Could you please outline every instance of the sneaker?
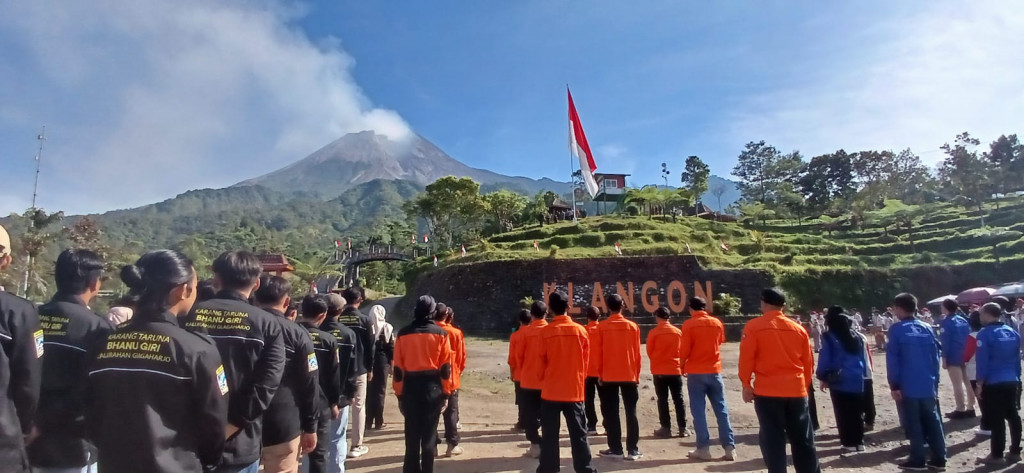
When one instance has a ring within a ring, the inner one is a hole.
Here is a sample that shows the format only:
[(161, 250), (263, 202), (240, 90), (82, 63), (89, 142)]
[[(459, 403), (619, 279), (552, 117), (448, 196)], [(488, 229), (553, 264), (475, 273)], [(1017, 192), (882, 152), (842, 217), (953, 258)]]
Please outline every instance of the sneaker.
[(628, 461), (635, 461), (639, 460), (643, 458), (643, 454), (638, 450), (630, 452), (628, 454), (624, 456), (624, 459)]
[(1020, 462), (1022, 458), (1020, 453), (1010, 453), (1005, 456), (1005, 460), (1009, 463), (1011, 464), (1018, 463)]
[(361, 445), (352, 448), (347, 455), (347, 458), (358, 458), (368, 453), (369, 449), (365, 445)]
[(657, 438), (671, 438), (672, 434), (670, 429), (662, 427), (658, 429), (653, 432), (653, 436)]
[(932, 471), (939, 472), (943, 472), (946, 470), (946, 466), (945, 462), (940, 463), (934, 462), (929, 462), (927, 466), (928, 469)]
[(977, 462), (986, 465), (1006, 465), (1006, 459), (1002, 457), (996, 457), (990, 454), (986, 456), (977, 458)]
[(590, 429), (587, 431), (587, 435), (590, 436), (597, 436), (599, 435), (597, 430), (595, 429)]
[(540, 457), (541, 453), (541, 449), (539, 444), (531, 444), (531, 445), (527, 453), (528, 457), (536, 459)]
[(737, 461), (738, 458), (735, 447), (726, 447), (724, 457), (723, 455), (722, 460), (727, 461)]
[(858, 451), (858, 446), (842, 446), (842, 453), (845, 454), (857, 453)]
[(607, 449), (605, 450), (601, 450), (599, 451), (599, 455), (603, 457), (623, 457), (623, 452), (621, 451), (616, 451), (611, 449)]
[(447, 449), (446, 456), (450, 457), (452, 456), (456, 456), (460, 455), (464, 453), (464, 449), (460, 446), (456, 445), (449, 445)]
[[(689, 451), (687, 454), (687, 458), (695, 460), (704, 461), (709, 461), (714, 460), (708, 447), (699, 447), (695, 450)], [(729, 452), (727, 449), (727, 454)]]
[(976, 435), (981, 436), (991, 436), (993, 431), (989, 430), (984, 430), (980, 428), (975, 431)]
[(908, 471), (928, 471), (928, 466), (923, 463), (913, 463), (908, 461), (900, 464), (898, 466), (900, 469)]
[(973, 408), (968, 410), (964, 411), (963, 416), (962, 418), (969, 419), (976, 418), (977, 416), (976, 412)]

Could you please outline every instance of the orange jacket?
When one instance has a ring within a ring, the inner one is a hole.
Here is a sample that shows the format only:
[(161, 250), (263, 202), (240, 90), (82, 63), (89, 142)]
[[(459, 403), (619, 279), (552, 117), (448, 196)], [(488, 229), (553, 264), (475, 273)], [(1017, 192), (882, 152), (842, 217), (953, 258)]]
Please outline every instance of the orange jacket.
[(665, 319), (660, 319), (657, 326), (647, 335), (646, 349), (650, 362), (650, 370), (653, 375), (681, 375), (680, 349), (681, 331), (673, 326)]
[(520, 381), (520, 363), (523, 346), (523, 339), (522, 337), (527, 327), (522, 325), (510, 336), (509, 343), (509, 350), (507, 363), (508, 363), (513, 381)]
[(395, 342), (393, 366), (394, 371), (393, 386), (396, 395), (401, 396), (405, 387), (415, 384), (422, 386), (440, 378), (443, 392), (450, 395), (453, 389), (452, 365), (453, 355), (447, 334), (442, 328), (429, 321), (416, 321), (399, 331)]
[(641, 369), (640, 338), (640, 331), (636, 323), (628, 320), (620, 314), (612, 314), (609, 318), (599, 324), (595, 334), (595, 338), (591, 342), (593, 349), (598, 352), (594, 355), (594, 360), (598, 364), (597, 371), (599, 379), (604, 382), (615, 382), (638, 383)]
[(540, 330), (548, 325), (548, 321), (541, 319), (535, 319), (524, 330), (522, 346), (523, 345), (521, 362), (519, 363), (520, 369), (520, 386), (525, 389), (542, 390), (543, 373), (544, 367), (542, 362), (543, 346)]
[(711, 316), (706, 311), (695, 311), (690, 318), (682, 324), (679, 356), (683, 366), (683, 372), (687, 374), (717, 374), (721, 372), (721, 359), (720, 346), (725, 342), (724, 325), (719, 319)]
[(753, 387), (755, 395), (769, 397), (807, 397), (807, 386), (812, 382), (814, 363), (809, 337), (803, 327), (779, 311), (770, 311), (746, 324), (740, 346), (739, 377), (744, 387)]
[(585, 328), (574, 322), (566, 315), (554, 317), (549, 325), (539, 330), (542, 343), (541, 361), (544, 369), (541, 393), (541, 399), (558, 402), (581, 402), (585, 400), (584, 387), (590, 353), (589, 337)]
[(437, 324), (442, 327), (448, 335), (449, 341), (453, 354), (452, 370), (453, 384), (453, 389), (458, 390), (461, 386), (461, 374), (465, 371), (467, 358), (464, 334), (461, 330), (447, 323), (441, 322)]
[[(597, 369), (598, 365), (594, 358), (596, 351), (592, 349), (589, 354), (587, 377), (593, 377), (595, 378), (599, 376)], [(586, 328), (589, 339), (593, 341), (599, 322), (597, 321), (589, 321), (585, 328)]]

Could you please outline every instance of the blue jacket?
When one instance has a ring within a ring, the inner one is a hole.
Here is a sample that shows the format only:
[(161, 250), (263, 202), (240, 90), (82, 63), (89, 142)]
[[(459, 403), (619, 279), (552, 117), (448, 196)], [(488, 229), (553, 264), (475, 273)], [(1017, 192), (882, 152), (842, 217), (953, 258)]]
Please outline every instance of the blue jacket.
[(891, 390), (900, 390), (905, 398), (931, 399), (936, 397), (939, 380), (939, 343), (930, 327), (917, 319), (901, 320), (890, 328), (886, 354), (888, 382)]
[(964, 352), (967, 340), (971, 331), (968, 321), (961, 314), (957, 313), (945, 317), (940, 324), (941, 332), (940, 336), (942, 357), (946, 362), (948, 366), (960, 366), (964, 364), (963, 359)]
[(979, 384), (993, 384), (1007, 382), (1019, 382), (1021, 378), (1020, 344), (1021, 336), (1009, 326), (1000, 322), (997, 322), (984, 327), (977, 335), (977, 380)]
[[(835, 335), (826, 332), (819, 355), (816, 376), (819, 380), (828, 382), (829, 388), (835, 391), (850, 393), (862, 393), (864, 389), (864, 380), (867, 373), (866, 368), (867, 362), (863, 348), (858, 349), (856, 353), (848, 353)], [(830, 373), (838, 373), (838, 380), (828, 380)]]

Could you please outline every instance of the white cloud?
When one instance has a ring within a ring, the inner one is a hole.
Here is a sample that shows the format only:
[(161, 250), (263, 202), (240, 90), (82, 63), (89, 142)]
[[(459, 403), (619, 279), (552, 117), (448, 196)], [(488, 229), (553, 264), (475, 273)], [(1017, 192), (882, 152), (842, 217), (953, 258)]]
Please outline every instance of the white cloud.
[[(280, 167), (300, 158), (345, 133), (371, 129), (400, 140), (411, 135), (410, 128), (396, 112), (373, 107), (350, 75), (353, 60), (332, 41), (314, 43), (291, 23), (299, 13), (273, 1), (225, 2), (198, 0), (155, 1), (99, 1), (50, 0), (6, 3), (0, 19), (0, 54), (8, 64), (0, 67), (0, 126), (10, 117), (52, 125), (43, 179), (49, 183), (43, 205), (75, 211), (92, 211), (150, 203), (191, 188), (227, 185)], [(17, 68), (29, 74), (4, 74)]]
[(613, 144), (605, 144), (600, 146), (595, 150), (596, 152), (595, 159), (599, 159), (604, 158), (609, 159), (613, 159), (621, 157), (629, 151), (626, 147), (619, 144), (611, 143)]
[[(933, 2), (909, 18), (897, 18), (864, 37), (877, 39), (867, 48), (852, 44), (849, 51), (836, 51), (834, 62), (803, 73), (814, 85), (791, 88), (761, 96), (741, 104), (735, 112), (729, 132), (733, 144), (740, 146), (746, 141), (763, 139), (783, 150), (800, 149), (807, 157), (843, 148), (848, 150), (913, 148), (927, 162), (934, 164), (943, 157), (937, 148), (967, 130), (987, 144), (1001, 134), (1021, 133), (1021, 111), (1024, 107), (1024, 64), (1019, 60), (1024, 39), (1024, 11), (994, 2)], [(865, 38), (850, 38), (855, 43)]]

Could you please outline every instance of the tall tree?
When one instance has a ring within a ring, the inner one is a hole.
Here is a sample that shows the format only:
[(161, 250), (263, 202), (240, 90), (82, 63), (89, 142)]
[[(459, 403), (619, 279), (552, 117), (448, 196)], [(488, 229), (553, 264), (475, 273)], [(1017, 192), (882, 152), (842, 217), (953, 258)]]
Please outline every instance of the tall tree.
[(717, 209), (718, 212), (724, 212), (722, 204), (722, 199), (724, 195), (728, 192), (728, 186), (724, 180), (720, 180), (710, 187), (710, 191), (712, 195), (716, 198), (718, 204)]
[(749, 142), (739, 156), (737, 163), (733, 170), (733, 174), (741, 180), (741, 188), (744, 199), (763, 204), (768, 203), (773, 183), (777, 182), (777, 177), (773, 175), (773, 167), (782, 155), (779, 151), (762, 140), (758, 142)]
[(989, 151), (984, 153), (984, 158), (993, 166), (992, 181), (1000, 194), (1008, 194), (1022, 189), (1024, 178), (1024, 146), (1019, 142), (1016, 133), (1008, 136), (1003, 135), (991, 143)]
[(481, 218), (487, 210), (487, 204), (480, 194), (480, 185), (471, 179), (446, 176), (426, 186), (426, 192), (409, 201), (406, 208), (411, 215), (423, 218), (431, 232), (445, 248), (451, 248), (456, 238), (465, 239), (472, 237), (481, 224)]
[(685, 162), (684, 170), (681, 174), (681, 180), (684, 187), (686, 187), (695, 198), (695, 202), (699, 202), (700, 198), (708, 189), (708, 183), (710, 176), (710, 168), (698, 156), (690, 155)]
[(489, 210), (499, 228), (504, 231), (509, 231), (513, 229), (515, 225), (519, 223), (519, 219), (522, 213), (526, 208), (529, 202), (527, 197), (515, 192), (507, 190), (499, 190), (483, 196), (484, 201), (488, 204)]
[(26, 211), (23, 215), (29, 222), (29, 226), (22, 238), (21, 246), (27, 257), (25, 270), (26, 284), (24, 295), (28, 298), (46, 295), (47, 288), (44, 281), (39, 275), (39, 258), (59, 236), (59, 234), (48, 230), (50, 226), (57, 223), (63, 219), (64, 215), (62, 211), (49, 214), (42, 209), (34, 208)]
[(893, 155), (893, 159), (887, 164), (887, 187), (889, 191), (885, 197), (899, 199), (907, 203), (924, 203), (924, 194), (932, 191), (935, 185), (931, 170), (923, 164), (920, 158), (908, 148)]
[(838, 200), (845, 200), (851, 198), (856, 191), (853, 179), (853, 161), (851, 155), (841, 149), (833, 153), (814, 157), (806, 167), (806, 171), (799, 179), (799, 189), (806, 198), (806, 202), (809, 209), (817, 211), (826, 211)]
[(949, 183), (949, 187), (963, 202), (965, 206), (974, 206), (980, 211), (984, 210), (983, 203), (990, 197), (994, 190), (989, 179), (989, 167), (988, 162), (980, 158), (975, 149), (980, 144), (979, 140), (965, 132), (957, 136), (953, 144), (946, 143), (941, 148), (947, 155), (940, 168), (940, 176)]

